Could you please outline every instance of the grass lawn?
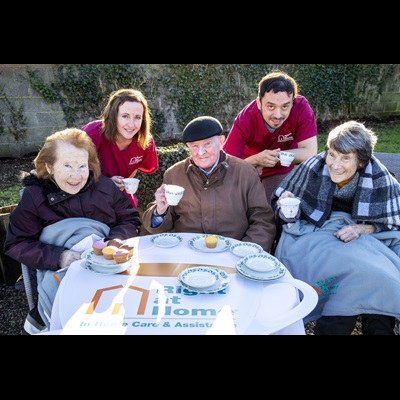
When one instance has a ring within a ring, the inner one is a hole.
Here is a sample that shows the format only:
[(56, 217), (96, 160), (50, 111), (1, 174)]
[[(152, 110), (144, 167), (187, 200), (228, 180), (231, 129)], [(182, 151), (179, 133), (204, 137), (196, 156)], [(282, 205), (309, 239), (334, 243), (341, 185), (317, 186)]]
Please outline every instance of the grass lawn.
[[(375, 147), (375, 152), (392, 153), (400, 153), (400, 119), (396, 119), (396, 120), (384, 122), (375, 122), (365, 123), (366, 126), (374, 131), (378, 137), (378, 141)], [(330, 130), (319, 131), (318, 138), (318, 146), (319, 152), (323, 150)]]

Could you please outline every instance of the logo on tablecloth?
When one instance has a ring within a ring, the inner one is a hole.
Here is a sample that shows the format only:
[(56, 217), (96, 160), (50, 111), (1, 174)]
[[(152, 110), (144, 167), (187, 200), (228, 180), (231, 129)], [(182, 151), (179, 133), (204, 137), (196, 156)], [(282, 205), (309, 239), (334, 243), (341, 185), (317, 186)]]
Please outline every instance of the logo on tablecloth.
[[(225, 305), (226, 295), (225, 289), (208, 295), (221, 297), (221, 302), (214, 302), (211, 307), (206, 301), (204, 307), (199, 307), (197, 302), (190, 301), (190, 297), (205, 295), (190, 291), (180, 286), (163, 285), (153, 279), (148, 289), (134, 285), (117, 285), (96, 290), (94, 295), (88, 306), (84, 310), (84, 315), (80, 314), (79, 327), (90, 331), (102, 329), (107, 333), (115, 327), (116, 331), (124, 329), (133, 333), (141, 333), (142, 329), (154, 328), (156, 331), (167, 328), (183, 330), (190, 329), (207, 329), (211, 328), (222, 307)], [(232, 309), (232, 314), (236, 313)]]

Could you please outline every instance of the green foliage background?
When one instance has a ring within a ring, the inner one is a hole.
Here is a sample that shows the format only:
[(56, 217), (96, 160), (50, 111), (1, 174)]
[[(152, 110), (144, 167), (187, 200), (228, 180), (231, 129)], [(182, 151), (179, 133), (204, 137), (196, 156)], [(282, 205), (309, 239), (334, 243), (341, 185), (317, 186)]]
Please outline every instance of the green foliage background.
[(148, 99), (154, 122), (152, 131), (156, 137), (162, 139), (168, 110), (159, 107), (159, 99), (165, 99), (165, 104), (174, 109), (174, 115), (181, 130), (192, 119), (200, 115), (212, 115), (219, 119), (225, 128), (229, 129), (238, 111), (256, 97), (259, 80), (273, 69), (281, 69), (293, 76), (299, 84), (300, 91), (309, 101), (319, 121), (341, 118), (352, 118), (369, 114), (368, 92), (380, 94), (386, 82), (390, 81), (396, 70), (396, 64), (59, 64), (54, 67), (54, 81), (47, 85), (36, 70), (28, 71), (30, 85), (49, 102), (56, 102), (61, 105), (68, 126), (74, 126), (100, 115), (110, 93), (114, 90), (124, 87), (132, 87), (142, 90)]
[[(159, 171), (149, 176), (138, 173), (141, 182), (138, 192), (140, 204), (144, 206), (153, 199), (154, 192), (162, 180), (162, 173), (173, 163), (187, 156), (187, 148), (178, 142), (164, 146), (166, 122), (172, 113), (180, 130), (192, 119), (200, 115), (211, 115), (219, 119), (228, 132), (236, 115), (245, 105), (256, 97), (260, 79), (273, 69), (281, 69), (293, 76), (299, 84), (300, 93), (308, 99), (315, 112), (319, 128), (319, 150), (323, 149), (329, 128), (342, 119), (369, 117), (370, 97), (381, 94), (386, 83), (390, 82), (396, 72), (397, 64), (56, 64), (53, 68), (54, 79), (50, 82), (46, 81), (40, 71), (34, 69), (27, 71), (30, 85), (48, 102), (60, 104), (64, 113), (67, 126), (81, 126), (95, 116), (100, 116), (111, 92), (121, 87), (133, 87), (141, 90), (148, 99), (153, 121), (152, 131), (157, 143), (160, 165)], [(384, 128), (378, 124), (378, 132), (379, 139), (376, 151), (387, 152), (400, 152), (399, 126), (388, 124)], [(0, 131), (6, 129), (18, 140), (23, 140), (26, 131), (22, 107), (15, 106), (4, 97), (7, 107), (12, 113), (11, 119), (12, 123), (9, 127), (2, 126), (0, 117)], [(18, 201), (19, 186), (11, 197), (7, 196), (7, 205), (14, 200)], [(0, 87), (0, 95), (5, 93)]]

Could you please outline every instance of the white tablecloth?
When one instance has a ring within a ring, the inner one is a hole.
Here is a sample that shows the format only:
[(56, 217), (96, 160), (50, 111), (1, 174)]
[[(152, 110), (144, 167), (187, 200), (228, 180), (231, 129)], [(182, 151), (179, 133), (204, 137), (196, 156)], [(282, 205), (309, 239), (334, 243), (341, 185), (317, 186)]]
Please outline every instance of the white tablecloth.
[[(229, 250), (216, 253), (207, 253), (194, 250), (188, 244), (189, 240), (198, 235), (191, 233), (180, 233), (184, 240), (175, 247), (161, 248), (154, 245), (151, 241), (153, 234), (128, 240), (135, 246), (134, 254), (135, 260), (141, 266), (137, 275), (113, 274), (108, 275), (92, 272), (84, 267), (84, 261), (74, 262), (69, 268), (59, 287), (52, 310), (51, 329), (60, 334), (160, 334), (164, 335), (191, 334), (268, 334), (305, 335), (303, 319), (317, 304), (317, 295), (314, 289), (305, 283), (294, 279), (288, 271), (281, 279), (264, 282), (253, 281), (238, 274), (234, 268), (239, 258)], [(188, 264), (224, 267), (230, 278), (230, 283), (225, 290), (210, 294), (199, 294), (188, 291), (182, 287), (176, 276), (159, 276), (163, 273), (150, 276), (139, 276), (142, 270), (153, 263), (176, 263), (177, 269), (184, 264)], [(239, 242), (230, 238), (232, 244)]]

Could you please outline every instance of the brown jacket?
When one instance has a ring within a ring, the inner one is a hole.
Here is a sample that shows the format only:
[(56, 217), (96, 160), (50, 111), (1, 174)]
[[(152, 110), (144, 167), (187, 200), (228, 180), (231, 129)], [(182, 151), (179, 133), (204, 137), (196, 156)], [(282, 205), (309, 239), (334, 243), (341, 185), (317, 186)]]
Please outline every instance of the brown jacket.
[(151, 228), (151, 217), (156, 206), (155, 201), (149, 204), (143, 215), (143, 225), (148, 232), (152, 234), (166, 232), (186, 232), (215, 234), (244, 241), (257, 243), (270, 253), (275, 236), (276, 230), (273, 210), (268, 203), (263, 186), (255, 168), (239, 158), (228, 155), (221, 150), (219, 163), (214, 170), (209, 179), (198, 167), (194, 165), (190, 157), (177, 163), (166, 170), (164, 174), (163, 183), (183, 186), (185, 190), (184, 194), (178, 205), (169, 207), (168, 212), (163, 221), (158, 227)]

